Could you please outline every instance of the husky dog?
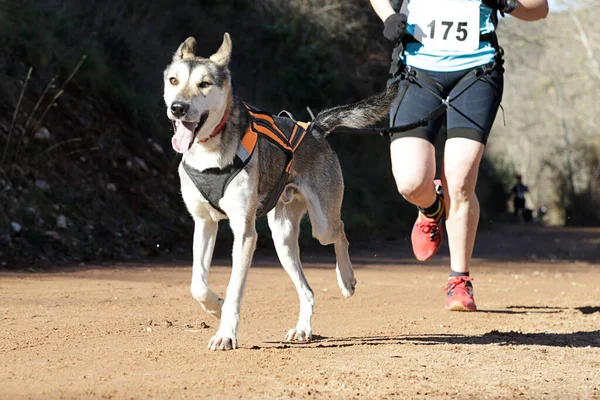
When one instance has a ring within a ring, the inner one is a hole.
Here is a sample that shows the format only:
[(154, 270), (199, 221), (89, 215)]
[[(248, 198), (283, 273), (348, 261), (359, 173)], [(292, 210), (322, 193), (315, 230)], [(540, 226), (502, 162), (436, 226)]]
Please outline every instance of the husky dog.
[[(235, 177), (229, 182), (220, 199), (211, 203), (190, 177), (190, 171), (226, 171), (234, 162), (241, 147), (243, 138), (251, 123), (249, 109), (234, 93), (228, 67), (232, 49), (231, 37), (226, 32), (223, 41), (217, 52), (206, 59), (195, 55), (196, 41), (192, 36), (181, 44), (164, 72), (164, 97), (168, 116), (174, 127), (172, 146), (176, 152), (183, 154), (179, 169), (182, 197), (195, 223), (193, 242), (193, 263), (191, 293), (205, 311), (221, 319), (219, 329), (209, 341), (208, 348), (212, 350), (227, 350), (239, 347), (236, 337), (244, 288), (257, 240), (255, 221), (257, 214), (285, 167), (285, 155), (265, 138), (259, 135), (252, 156)], [(300, 259), (298, 241), (300, 222), (307, 211), (312, 225), (312, 235), (323, 245), (335, 245), (337, 280), (343, 295), (348, 298), (354, 293), (356, 282), (348, 251), (348, 245), (340, 215), (344, 188), (341, 168), (337, 157), (324, 137), (337, 126), (360, 128), (374, 123), (386, 115), (397, 92), (397, 85), (391, 85), (386, 92), (347, 106), (342, 106), (323, 111), (315, 118), (299, 146), (295, 149), (289, 174), (274, 208), (265, 210), (279, 260), (296, 287), (300, 300), (299, 318), (295, 328), (288, 330), (287, 341), (310, 341), (312, 336), (313, 293), (304, 275)], [(218, 220), (229, 219), (234, 238), (232, 254), (232, 271), (225, 298), (221, 298), (208, 287), (208, 278), (218, 227)]]

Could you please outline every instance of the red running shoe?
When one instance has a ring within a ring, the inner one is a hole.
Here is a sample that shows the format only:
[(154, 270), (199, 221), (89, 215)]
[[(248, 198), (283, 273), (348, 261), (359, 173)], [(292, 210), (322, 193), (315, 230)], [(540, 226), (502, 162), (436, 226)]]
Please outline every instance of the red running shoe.
[(477, 311), (473, 296), (473, 287), (471, 283), (471, 278), (467, 276), (454, 276), (449, 278), (445, 291), (447, 295), (445, 303), (445, 309), (453, 311)]
[(442, 235), (442, 228), (439, 222), (443, 215), (445, 207), (441, 190), (441, 183), (439, 180), (435, 180), (436, 191), (440, 196), (442, 200), (442, 209), (438, 216), (434, 219), (428, 218), (420, 211), (412, 229), (411, 238), (412, 246), (415, 257), (420, 261), (426, 261), (435, 255), (441, 245)]

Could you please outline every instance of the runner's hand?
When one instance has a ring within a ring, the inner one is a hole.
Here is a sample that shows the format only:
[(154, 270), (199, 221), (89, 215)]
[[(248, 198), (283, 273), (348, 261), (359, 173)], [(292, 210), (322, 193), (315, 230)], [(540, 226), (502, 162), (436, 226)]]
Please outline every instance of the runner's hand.
[(490, 9), (497, 10), (503, 13), (511, 13), (517, 6), (517, 0), (482, 0), (482, 4)]
[(383, 33), (384, 37), (393, 42), (397, 42), (404, 35), (406, 31), (407, 22), (407, 18), (406, 14), (396, 13), (388, 17), (384, 23), (384, 29)]

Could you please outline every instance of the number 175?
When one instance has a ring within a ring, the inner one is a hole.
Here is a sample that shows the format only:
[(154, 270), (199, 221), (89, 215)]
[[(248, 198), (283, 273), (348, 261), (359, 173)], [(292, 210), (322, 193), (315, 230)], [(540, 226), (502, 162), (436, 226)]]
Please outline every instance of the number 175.
[[(456, 28), (456, 34), (455, 38), (459, 41), (466, 41), (468, 34), (467, 28), (468, 22), (458, 22)], [(447, 40), (451, 30), (454, 25), (454, 21), (440, 21), (440, 24), (446, 28), (442, 40)], [(430, 28), (430, 39), (435, 39), (436, 27), (436, 20), (433, 20), (426, 26)]]

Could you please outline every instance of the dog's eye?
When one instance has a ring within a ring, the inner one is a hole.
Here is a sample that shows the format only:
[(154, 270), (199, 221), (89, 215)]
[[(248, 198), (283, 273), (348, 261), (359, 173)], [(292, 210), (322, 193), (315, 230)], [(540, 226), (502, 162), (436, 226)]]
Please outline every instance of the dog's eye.
[(173, 85), (177, 85), (179, 83), (177, 79), (173, 77), (169, 79), (169, 82)]
[(202, 81), (202, 82), (198, 84), (198, 87), (203, 89), (208, 87), (212, 84), (211, 83), (206, 81)]

